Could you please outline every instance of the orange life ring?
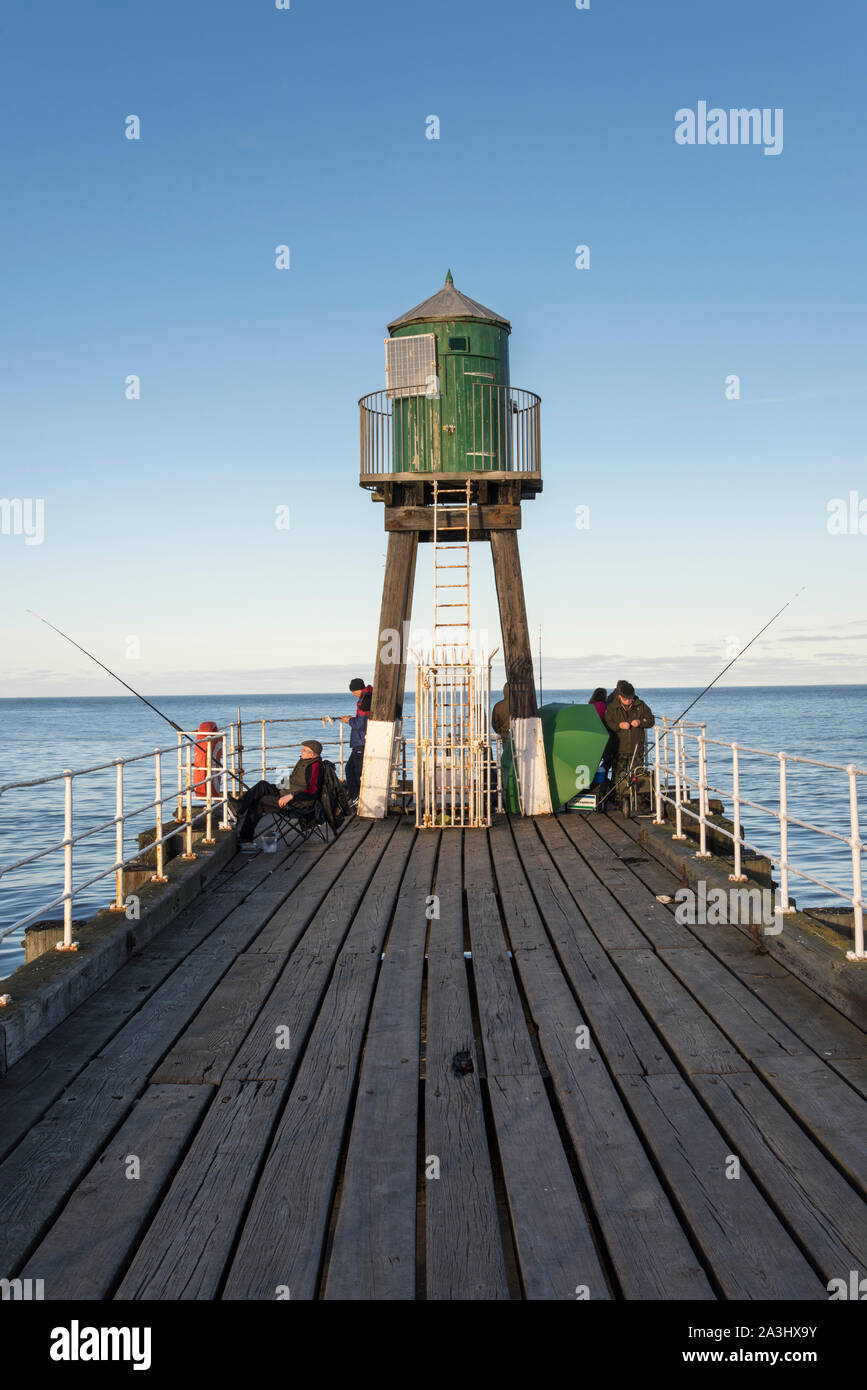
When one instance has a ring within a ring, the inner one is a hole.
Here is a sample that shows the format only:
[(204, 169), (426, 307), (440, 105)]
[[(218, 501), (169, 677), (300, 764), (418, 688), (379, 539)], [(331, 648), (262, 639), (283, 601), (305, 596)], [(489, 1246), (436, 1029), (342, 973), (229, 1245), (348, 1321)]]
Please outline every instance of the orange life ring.
[[(214, 737), (196, 738), (193, 763), (193, 794), (203, 800), (207, 800), (207, 782), (208, 748), (210, 744), (211, 770), (222, 768), (222, 739)], [(217, 734), (218, 725), (212, 721), (205, 721), (198, 726), (197, 735)], [(220, 776), (211, 776), (212, 797), (220, 797)]]

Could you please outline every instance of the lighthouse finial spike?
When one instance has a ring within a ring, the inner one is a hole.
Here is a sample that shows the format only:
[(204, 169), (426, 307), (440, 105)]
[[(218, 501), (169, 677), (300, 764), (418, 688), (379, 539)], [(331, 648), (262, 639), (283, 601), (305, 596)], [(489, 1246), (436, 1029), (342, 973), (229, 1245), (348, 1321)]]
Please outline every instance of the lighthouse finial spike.
[(445, 286), (453, 285), (453, 280), (452, 273), (450, 269), (448, 269), (445, 281)]

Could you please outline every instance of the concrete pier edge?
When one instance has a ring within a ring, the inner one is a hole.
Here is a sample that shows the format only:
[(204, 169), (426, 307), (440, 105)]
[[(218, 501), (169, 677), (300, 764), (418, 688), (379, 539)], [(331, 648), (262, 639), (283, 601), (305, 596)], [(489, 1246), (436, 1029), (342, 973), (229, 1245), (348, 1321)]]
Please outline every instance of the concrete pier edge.
[[(846, 959), (846, 948), (840, 935), (803, 912), (796, 911), (782, 917), (783, 929), (778, 935), (761, 933), (761, 940), (771, 956), (859, 1027), (867, 1027), (867, 963)], [(704, 880), (707, 889), (760, 888), (767, 886), (750, 877), (740, 884), (731, 882), (732, 862), (713, 855), (706, 859), (697, 859), (695, 841), (679, 842), (672, 840), (672, 826), (656, 826), (648, 819), (640, 819), (638, 842), (670, 866), (687, 887), (696, 890), (699, 882)], [(740, 930), (750, 941), (755, 940), (747, 923), (731, 922), (726, 924)]]
[(214, 848), (203, 847), (201, 834), (193, 837), (195, 860), (173, 859), (165, 867), (167, 884), (147, 882), (135, 890), (141, 906), (138, 919), (128, 919), (123, 911), (104, 909), (87, 922), (75, 928), (72, 938), (80, 943), (77, 951), (65, 953), (51, 950), (19, 968), (0, 983), (0, 993), (9, 993), (12, 1003), (0, 1009), (0, 1072), (1, 1076), (98, 989), (137, 951), (149, 942), (198, 896), (204, 887), (229, 860), (236, 849), (236, 830), (216, 830)]

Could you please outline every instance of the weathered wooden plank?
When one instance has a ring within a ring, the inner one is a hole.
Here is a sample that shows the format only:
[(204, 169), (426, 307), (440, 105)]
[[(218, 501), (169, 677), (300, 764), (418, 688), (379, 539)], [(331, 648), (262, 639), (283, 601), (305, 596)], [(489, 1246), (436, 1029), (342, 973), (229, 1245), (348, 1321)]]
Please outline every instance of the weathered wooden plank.
[[(425, 1183), (425, 1263), (428, 1300), (472, 1301), (509, 1298), (509, 1291), (501, 1241), (479, 1081), (479, 1057), (475, 1047), (463, 939), (462, 832), (449, 832), (442, 836), (434, 891), (439, 901), (439, 917), (432, 920), (429, 939), (426, 1025), (425, 1152), (436, 1159), (440, 1173)], [(474, 1071), (461, 1074), (453, 1065), (456, 1053), (469, 1051), (474, 1063)]]
[(833, 1065), (839, 1059), (867, 1059), (867, 1034), (801, 981), (784, 971), (782, 978), (756, 980), (750, 988), (811, 1048), (823, 1059)]
[(675, 1201), (723, 1296), (728, 1299), (825, 1299), (828, 1293), (743, 1168), (738, 1179), (726, 1177), (732, 1147), (710, 1120), (684, 1079), (667, 1074), (650, 1077), (624, 1076), (621, 1080), (624, 1096), (655, 1157), (658, 1170), (664, 1174)]
[[(280, 954), (287, 955), (307, 930), (323, 903), (331, 902), (332, 896), (341, 894), (347, 872), (351, 873), (351, 884), (358, 878), (365, 879), (367, 865), (377, 859), (382, 849), (384, 833), (386, 843), (394, 828), (392, 822), (375, 826), (372, 821), (355, 819), (328, 848), (328, 852), (314, 868), (306, 880), (304, 893), (289, 896), (273, 914), (264, 929), (250, 946), (250, 950), (267, 955)], [(336, 900), (331, 910), (335, 918), (341, 916)], [(375, 839), (369, 841), (372, 832)]]
[(560, 817), (523, 826), (515, 820), (513, 826), (519, 850), (530, 849), (534, 832), (543, 841), (550, 863), (549, 876), (556, 870), (565, 882), (577, 907), (604, 949), (647, 949), (647, 939), (585, 861), (576, 853), (574, 845), (563, 829)]
[(271, 856), (258, 856), (234, 876), (234, 888), (218, 893), (213, 884), (140, 952), (132, 957), (109, 981), (15, 1065), (0, 1082), (0, 1159), (4, 1158), (46, 1112), (79, 1073), (169, 977), (172, 970), (213, 932), (273, 871), (260, 861)]
[(654, 948), (693, 947), (694, 940), (687, 928), (675, 922), (673, 916), (618, 858), (616, 854), (576, 814), (559, 818), (566, 833), (581, 854)]
[[(216, 1094), (192, 1145), (115, 1295), (116, 1299), (191, 1300), (215, 1298), (229, 1248), (255, 1175), (256, 1160), (269, 1143), (280, 1086), (278, 1082), (226, 1083)], [(197, 1184), (188, 1185), (187, 1176), (192, 1170), (197, 1176)], [(270, 1298), (277, 1298), (277, 1290), (271, 1289)], [(206, 1153), (207, 1163), (196, 1162)], [(213, 1174), (219, 1174), (220, 1182), (214, 1182)]]
[[(490, 834), (498, 880), (508, 879), (514, 886), (501, 900), (513, 943), (514, 956), (539, 1033), (540, 1045), (623, 1296), (629, 1299), (710, 1299), (714, 1296), (609, 1075), (595, 1040), (585, 1047), (579, 1033), (587, 1028), (544, 932), (541, 914), (549, 911), (549, 900), (531, 873), (538, 911), (526, 886), (516, 885), (517, 874), (508, 862), (516, 855), (506, 827), (497, 827)], [(620, 1026), (614, 1030), (606, 1019), (598, 1036), (604, 1050), (613, 1031), (615, 1048), (620, 1048)], [(514, 948), (520, 925), (531, 925), (531, 944)]]
[(867, 1193), (867, 1101), (832, 1069), (813, 1055), (788, 1056), (781, 1053), (772, 1057), (753, 1057), (753, 1064), (758, 1072), (823, 1149), (838, 1165), (862, 1193)]
[(531, 1300), (607, 1300), (611, 1294), (561, 1145), (542, 1078), (525, 1075), (499, 1074), (489, 1080), (489, 1093), (525, 1296)]
[(859, 1058), (850, 1059), (846, 1058), (832, 1058), (827, 1062), (838, 1073), (862, 1096), (867, 1098), (867, 1060)]
[[(154, 1298), (217, 1298), (239, 1232), (238, 1258), (244, 1259), (260, 1211), (270, 1229), (269, 1238), (252, 1237), (252, 1269), (258, 1277), (256, 1292), (239, 1295), (274, 1299), (278, 1285), (289, 1287), (292, 1298), (303, 1297), (289, 1265), (271, 1244), (275, 1231), (293, 1232), (305, 1242), (316, 1224), (304, 1205), (291, 1208), (297, 1217), (284, 1228), (282, 1215), (295, 1197), (294, 1188), (270, 1188), (268, 1152), (286, 1093), (297, 1072), (294, 1093), (308, 1123), (301, 1125), (297, 1159), (314, 1134), (313, 1117), (323, 1126), (331, 1125), (335, 1148), (343, 1127), (337, 1111), (319, 1091), (326, 1077), (334, 1090), (352, 1085), (357, 1017), (364, 1018), (378, 953), (367, 950), (373, 918), (383, 936), (398, 889), (403, 862), (414, 834), (410, 827), (381, 826), (363, 844), (365, 873), (355, 875), (355, 897), (344, 897), (345, 962), (335, 970), (331, 989), (326, 992), (340, 943), (335, 932), (333, 953), (294, 951), (263, 1010), (264, 1027), (251, 1029), (128, 1272), (118, 1296)], [(239, 1231), (260, 1171), (262, 1176), (244, 1231)], [(321, 1004), (317, 1040), (304, 1049)], [(287, 1028), (289, 1046), (281, 1047), (277, 1029)], [(284, 1113), (277, 1136), (291, 1123)], [(363, 951), (353, 953), (353, 930)], [(225, 1297), (234, 1297), (231, 1274)], [(309, 1088), (303, 1082), (318, 1067)]]
[[(516, 530), (521, 528), (521, 509), (519, 505), (499, 504), (473, 504), (470, 508), (470, 531)], [(384, 524), (386, 532), (410, 531), (415, 532), (433, 531), (433, 508), (422, 506), (396, 506), (385, 508)], [(453, 515), (441, 508), (438, 518), (438, 531), (454, 530), (466, 533), (466, 509), (462, 508)]]
[(699, 1075), (692, 1080), (735, 1154), (741, 1157), (786, 1224), (817, 1263), (826, 1281), (849, 1269), (867, 1267), (867, 1206), (810, 1138), (755, 1075), (737, 1074), (718, 1077)]
[(435, 831), (420, 835), (386, 946), (369, 1021), (339, 1205), (325, 1287), (325, 1299), (358, 1300), (411, 1299), (416, 1292), (416, 1212), (421, 993), (428, 920), (425, 909), (432, 883), (439, 837)]
[[(288, 1077), (297, 1065), (333, 962), (347, 937), (347, 949), (380, 957), (382, 916), (388, 921), (394, 894), (394, 884), (389, 877), (388, 865), (398, 864), (397, 873), (402, 872), (406, 834), (413, 834), (411, 827), (401, 826), (397, 845), (391, 845), (398, 824), (396, 820), (369, 823), (373, 829), (321, 903), (290, 959), (291, 968), (283, 971), (226, 1072), (227, 1080), (280, 1080)], [(293, 914), (293, 930), (307, 915), (297, 909)], [(289, 1036), (289, 1046), (277, 1045), (278, 1036)], [(353, 916), (363, 898), (364, 907), (353, 922)], [(351, 922), (351, 936), (346, 937)]]
[[(214, 1093), (210, 1087), (149, 1087), (91, 1170), (75, 1188), (67, 1204), (23, 1269), (22, 1276), (45, 1279), (45, 1297), (55, 1301), (108, 1299), (133, 1249), (164, 1191)], [(138, 1175), (131, 1176), (130, 1158), (139, 1159)]]
[(205, 1083), (219, 1085), (251, 1024), (258, 1014), (284, 963), (283, 956), (247, 952), (236, 961), (150, 1078), (153, 1085), (172, 1083), (184, 1085)]
[(493, 885), (486, 837), (465, 831), (465, 871), (473, 976), (477, 996), (489, 1094), (517, 1252), (525, 1293), (529, 1299), (609, 1298), (608, 1285), (582, 1203), (576, 1187), (541, 1076), (509, 959)]
[(696, 946), (690, 949), (660, 950), (660, 957), (738, 1050), (748, 1058), (759, 1054), (780, 1052), (790, 1055), (805, 1054), (810, 1050), (751, 990), (702, 947)]
[[(146, 1003), (93, 1060), (0, 1165), (0, 1269), (10, 1268), (25, 1256), (69, 1190), (92, 1163), (113, 1131), (121, 1124), (153, 1069), (222, 977), (236, 955), (256, 937), (274, 906), (261, 904), (257, 893), (236, 907), (174, 971)], [(312, 880), (316, 878), (316, 892), (324, 896), (328, 888), (328, 879), (314, 873), (305, 880), (306, 898), (314, 907)]]
[[(517, 866), (510, 866), (511, 837), (508, 825), (493, 827), (490, 834), (513, 950), (517, 953), (553, 946), (596, 1036), (605, 1038), (605, 1061), (615, 1075), (627, 1070), (637, 1074), (678, 1069), (630, 992), (607, 953), (586, 922), (559, 873), (552, 865), (547, 844), (533, 833), (526, 834), (517, 820), (511, 825), (524, 873), (529, 879), (544, 916), (544, 929), (533, 911), (533, 900)], [(578, 858), (564, 836), (562, 853)], [(527, 909), (519, 915), (511, 909), (520, 902)], [(562, 857), (558, 867), (567, 868)]]
[(652, 1019), (667, 1048), (678, 1060), (686, 1073), (703, 1072), (715, 1073), (749, 1071), (749, 1064), (735, 1048), (682, 984), (655, 953), (649, 950), (613, 952), (613, 959), (643, 1008)]
[(628, 861), (629, 870), (655, 894), (673, 895), (682, 882), (669, 866), (663, 864), (648, 853), (642, 842), (643, 825), (632, 821), (628, 822), (631, 832), (626, 829), (622, 816), (609, 813), (588, 815), (584, 820), (585, 825), (605, 843), (618, 857), (621, 863)]

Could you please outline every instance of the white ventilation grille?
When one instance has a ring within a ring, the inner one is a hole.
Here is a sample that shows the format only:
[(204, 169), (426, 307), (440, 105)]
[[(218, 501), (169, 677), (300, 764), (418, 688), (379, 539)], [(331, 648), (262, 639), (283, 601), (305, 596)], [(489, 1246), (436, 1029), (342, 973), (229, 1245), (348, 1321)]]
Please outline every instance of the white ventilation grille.
[(385, 339), (386, 359), (386, 386), (388, 398), (436, 394), (436, 339), (434, 334), (422, 334), (404, 337)]

